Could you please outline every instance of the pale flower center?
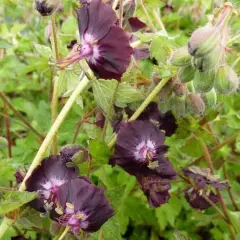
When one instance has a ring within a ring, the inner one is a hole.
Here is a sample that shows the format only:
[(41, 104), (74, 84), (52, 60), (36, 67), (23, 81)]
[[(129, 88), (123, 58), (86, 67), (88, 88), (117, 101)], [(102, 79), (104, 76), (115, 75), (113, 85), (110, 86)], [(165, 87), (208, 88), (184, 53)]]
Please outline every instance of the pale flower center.
[(150, 140), (145, 140), (141, 142), (136, 146), (134, 153), (135, 159), (143, 162), (148, 161), (146, 162), (151, 162), (154, 157), (155, 157), (156, 151), (156, 146), (154, 142)]

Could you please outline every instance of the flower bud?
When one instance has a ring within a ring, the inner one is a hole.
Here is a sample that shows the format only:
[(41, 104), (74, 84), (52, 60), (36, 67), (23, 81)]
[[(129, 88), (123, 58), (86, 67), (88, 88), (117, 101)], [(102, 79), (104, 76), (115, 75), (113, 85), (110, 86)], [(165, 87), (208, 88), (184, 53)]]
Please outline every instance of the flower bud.
[(173, 90), (176, 96), (181, 97), (187, 95), (188, 91), (188, 90), (185, 84), (183, 83), (175, 83), (173, 87)]
[(215, 49), (215, 47), (219, 44), (221, 39), (221, 35), (217, 27), (207, 26), (203, 27), (202, 27), (193, 32), (188, 44), (188, 49), (189, 53), (193, 56), (199, 57), (203, 57), (203, 56), (208, 54)]
[(230, 67), (225, 65), (225, 66), (220, 66), (217, 72), (214, 85), (216, 92), (220, 93), (221, 94), (229, 94), (237, 90), (239, 83), (239, 79), (235, 71)]
[(213, 88), (212, 90), (206, 93), (201, 95), (201, 97), (203, 100), (205, 104), (205, 106), (210, 108), (215, 106), (217, 102), (217, 95), (215, 89)]
[(175, 96), (173, 99), (173, 103), (172, 110), (178, 117), (183, 116), (186, 114), (186, 98), (185, 96), (181, 97)]
[(173, 79), (169, 81), (168, 81), (166, 85), (160, 90), (158, 94), (159, 98), (160, 101), (164, 101), (168, 99), (172, 96), (174, 82), (175, 80)]
[(188, 106), (192, 111), (194, 113), (198, 115), (200, 115), (204, 113), (205, 109), (205, 104), (202, 98), (198, 95), (194, 93), (192, 93), (187, 96), (187, 102)]
[(62, 0), (35, 0), (35, 7), (38, 12), (43, 16), (48, 16), (52, 14), (54, 12), (60, 7), (61, 1)]
[(171, 57), (170, 62), (172, 65), (180, 67), (185, 66), (189, 64), (191, 60), (191, 56), (189, 55), (187, 47), (185, 47), (187, 46), (176, 49), (173, 53)]
[(224, 51), (223, 51), (222, 47), (217, 47), (213, 52), (203, 57), (193, 57), (192, 60), (192, 64), (194, 68), (200, 71), (204, 72), (216, 69), (219, 65), (220, 60)]
[(186, 83), (190, 81), (194, 78), (195, 70), (191, 65), (188, 65), (188, 66), (181, 68), (178, 74), (178, 77), (182, 83)]
[(193, 85), (196, 91), (196, 92), (203, 93), (209, 92), (213, 87), (214, 83), (215, 76), (215, 72), (214, 71), (210, 71), (204, 72), (196, 71), (195, 74), (193, 81)]

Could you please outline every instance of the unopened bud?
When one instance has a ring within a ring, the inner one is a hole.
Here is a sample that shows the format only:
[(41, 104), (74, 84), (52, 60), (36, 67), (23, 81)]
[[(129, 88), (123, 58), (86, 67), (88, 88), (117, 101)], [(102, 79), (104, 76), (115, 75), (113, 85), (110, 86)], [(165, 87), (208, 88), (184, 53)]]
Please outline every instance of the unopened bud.
[(219, 64), (221, 58), (224, 53), (224, 48), (219, 44), (212, 52), (202, 57), (193, 57), (192, 59), (192, 63), (193, 67), (199, 70), (200, 71), (204, 71), (202, 72), (213, 70), (217, 68)]
[(168, 81), (166, 85), (160, 90), (158, 94), (159, 98), (160, 101), (164, 101), (168, 99), (172, 96), (173, 88), (173, 87), (175, 80), (173, 79), (169, 81)]
[(174, 92), (176, 96), (181, 97), (187, 95), (188, 91), (188, 90), (185, 84), (183, 83), (175, 83), (173, 89)]
[(187, 66), (182, 68), (181, 68), (178, 74), (178, 76), (179, 80), (183, 83), (186, 83), (192, 80), (193, 80), (195, 72), (195, 68), (194, 70), (193, 67), (190, 65)]
[(186, 98), (185, 96), (181, 97), (179, 97), (175, 96), (173, 99), (173, 103), (172, 110), (178, 117), (183, 116), (186, 114)]
[(172, 65), (180, 67), (185, 66), (189, 64), (191, 60), (191, 56), (189, 55), (187, 47), (185, 47), (187, 46), (176, 49), (173, 53), (171, 57), (170, 62)]
[(231, 67), (227, 66), (220, 66), (218, 70), (216, 75), (214, 87), (215, 87), (216, 92), (223, 94), (229, 94), (237, 90), (239, 83), (239, 79), (236, 73)]
[(203, 93), (209, 92), (213, 87), (214, 83), (215, 76), (215, 72), (213, 71), (204, 72), (196, 71), (195, 74), (193, 81), (193, 85), (196, 91), (196, 92)]
[(217, 102), (217, 95), (215, 89), (213, 88), (212, 90), (206, 93), (201, 95), (202, 98), (205, 104), (205, 106), (210, 108), (215, 106)]
[(204, 113), (205, 109), (205, 104), (202, 98), (198, 95), (194, 93), (192, 93), (188, 95), (187, 99), (187, 103), (189, 107), (192, 111), (194, 113), (198, 115), (200, 115)]
[(48, 16), (55, 12), (60, 6), (61, 2), (61, 0), (35, 0), (35, 7), (38, 12), (43, 16)]
[(188, 49), (189, 53), (193, 56), (199, 57), (203, 57), (203, 56), (208, 54), (215, 49), (215, 47), (219, 44), (221, 39), (221, 35), (217, 27), (207, 26), (203, 27), (202, 27), (193, 32), (193, 34), (192, 34), (188, 44)]
[(153, 72), (152, 77), (153, 82), (156, 86), (161, 80), (159, 77), (159, 74), (157, 72)]

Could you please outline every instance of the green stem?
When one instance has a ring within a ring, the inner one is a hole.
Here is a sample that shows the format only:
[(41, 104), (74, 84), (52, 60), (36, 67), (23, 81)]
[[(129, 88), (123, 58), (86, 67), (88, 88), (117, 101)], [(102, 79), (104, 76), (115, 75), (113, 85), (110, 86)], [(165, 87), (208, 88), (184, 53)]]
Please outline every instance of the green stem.
[[(158, 84), (152, 91), (144, 101), (135, 112), (128, 121), (132, 121), (136, 120), (149, 104), (170, 79), (171, 78), (165, 78), (167, 79), (162, 79)], [(111, 148), (115, 145), (117, 137), (117, 135), (116, 134), (108, 144), (109, 148)]]
[[(54, 69), (54, 73), (55, 77), (53, 79), (54, 83), (53, 84), (52, 106), (51, 105), (52, 120), (52, 124), (53, 124), (58, 114), (58, 95), (59, 79), (57, 75), (57, 71), (58, 70)], [(55, 13), (51, 15), (52, 30), (53, 34), (52, 49), (55, 53), (56, 62), (58, 61), (59, 57), (58, 49), (57, 32), (56, 19), (56, 15)], [(57, 136), (56, 133), (53, 137), (52, 142), (52, 150), (53, 154), (57, 154)]]
[(76, 100), (82, 91), (86, 88), (90, 81), (89, 81), (87, 77), (84, 77), (82, 81), (79, 84), (70, 97), (60, 113), (53, 124), (38, 151), (32, 163), (29, 168), (27, 173), (19, 189), (20, 191), (24, 191), (26, 187), (25, 185), (26, 181), (32, 173), (35, 168), (40, 164), (43, 157), (48, 147), (52, 140), (52, 139), (57, 132), (64, 121), (68, 113)]
[(159, 15), (155, 9), (153, 10), (153, 14), (156, 20), (165, 34), (166, 34), (167, 37), (168, 35), (168, 34), (162, 21)]
[(70, 228), (71, 227), (67, 226), (61, 235), (57, 240), (61, 240), (64, 239), (64, 238), (68, 232), (69, 232)]
[(140, 3), (143, 10), (148, 20), (149, 24), (150, 24), (153, 31), (156, 32), (157, 32), (157, 30), (154, 25), (147, 11), (147, 10), (144, 5), (143, 0), (140, 0)]
[(108, 109), (105, 121), (104, 126), (101, 137), (101, 140), (104, 141), (108, 125), (111, 117), (112, 109), (113, 105), (114, 105), (117, 93), (117, 92), (120, 82), (117, 82), (117, 84), (114, 90), (114, 92), (109, 106)]
[(229, 45), (236, 41), (240, 39), (240, 34), (238, 34), (232, 38), (231, 39), (227, 41), (227, 45)]
[(56, 61), (58, 60), (59, 56), (58, 47), (57, 36), (57, 32), (56, 19), (56, 15), (55, 13), (51, 15), (52, 28), (53, 36), (53, 42), (52, 47), (53, 45), (53, 50), (55, 51)]
[[(54, 85), (52, 99), (51, 109), (52, 117), (51, 115), (52, 119), (52, 124), (53, 124), (57, 117), (58, 113), (58, 96), (59, 82), (59, 78), (57, 75), (54, 79)], [(57, 136), (56, 133), (53, 137), (52, 142), (52, 148), (53, 154), (57, 154)]]
[(2, 238), (8, 229), (10, 227), (11, 227), (14, 222), (14, 220), (6, 217), (4, 217), (1, 223), (0, 228), (0, 239), (2, 239)]

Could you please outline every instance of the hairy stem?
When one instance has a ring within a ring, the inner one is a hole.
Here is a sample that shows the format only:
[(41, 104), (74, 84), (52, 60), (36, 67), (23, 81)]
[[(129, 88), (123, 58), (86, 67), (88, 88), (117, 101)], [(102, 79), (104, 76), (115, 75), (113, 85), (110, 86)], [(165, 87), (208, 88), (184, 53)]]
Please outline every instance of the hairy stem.
[[(220, 149), (224, 146), (228, 144), (233, 143), (239, 135), (240, 133), (239, 131), (238, 133), (237, 133), (234, 135), (226, 139), (226, 140), (219, 144), (215, 147), (209, 150), (209, 153), (212, 154), (219, 150)], [(202, 160), (204, 159), (204, 156), (202, 156), (200, 157), (192, 162), (192, 164), (191, 162), (188, 166), (196, 165), (197, 164)]]
[(156, 32), (157, 32), (157, 30), (154, 25), (149, 15), (145, 6), (143, 2), (143, 0), (140, 0), (140, 3), (143, 10), (148, 20), (149, 24), (150, 24), (153, 31)]
[[(52, 124), (53, 124), (58, 114), (58, 94), (59, 82), (59, 78), (58, 78), (56, 69), (54, 69), (54, 72), (55, 76), (53, 79), (53, 90), (52, 99), (51, 112)], [(59, 58), (58, 47), (57, 32), (56, 19), (56, 15), (55, 13), (51, 15), (52, 30), (53, 34), (52, 49), (55, 53), (56, 62), (57, 62)], [(53, 137), (52, 142), (52, 150), (53, 154), (56, 154), (58, 150), (57, 149), (57, 136), (56, 133)]]
[[(228, 193), (231, 200), (233, 206), (235, 210), (235, 211), (239, 211), (239, 209), (234, 199), (233, 194), (231, 190), (231, 188), (229, 185), (228, 189)], [(223, 170), (225, 179), (229, 182), (230, 182), (229, 179), (229, 175), (227, 171), (226, 165), (226, 161), (223, 166)]]
[[(135, 112), (128, 121), (132, 121), (136, 120), (149, 104), (156, 96), (158, 93), (165, 85), (170, 79), (171, 78), (165, 78), (167, 79), (162, 79), (158, 84), (152, 91), (144, 101)], [(111, 148), (115, 145), (117, 137), (117, 135), (116, 134), (108, 144), (109, 148)]]
[(68, 232), (69, 232), (70, 228), (71, 227), (67, 226), (59, 238), (56, 239), (58, 240), (60, 240), (64, 239), (64, 238)]
[(162, 21), (159, 15), (155, 9), (153, 10), (153, 14), (156, 20), (160, 26), (160, 27), (166, 35), (167, 37), (168, 35), (168, 34)]
[(41, 142), (44, 138), (44, 136), (39, 133), (29, 122), (25, 119), (19, 111), (18, 112), (9, 100), (8, 100), (4, 93), (0, 92), (0, 96), (3, 100), (13, 112), (29, 129), (30, 130), (38, 136)]
[[(52, 125), (56, 119), (56, 118), (58, 114), (58, 97), (59, 81), (59, 77), (57, 76), (55, 77), (54, 78), (54, 85), (52, 99), (51, 109)], [(57, 136), (56, 133), (53, 137), (52, 142), (52, 150), (53, 154), (56, 154), (58, 152), (57, 145)]]
[(82, 91), (86, 88), (90, 81), (89, 81), (87, 77), (84, 77), (82, 81), (79, 84), (70, 97), (60, 113), (53, 124), (38, 151), (32, 163), (29, 168), (27, 173), (19, 189), (20, 191), (24, 191), (26, 187), (25, 185), (26, 181), (32, 173), (35, 168), (40, 164), (43, 157), (46, 151), (54, 136), (58, 131), (60, 127), (64, 121), (68, 113), (72, 107), (74, 103)]
[[(226, 206), (225, 202), (219, 189), (216, 189), (217, 194), (223, 211), (225, 217), (229, 227), (230, 232), (232, 236), (232, 239), (236, 239), (236, 237), (234, 231), (232, 231), (232, 224), (230, 218), (228, 214), (228, 210)], [(214, 175), (214, 169), (212, 161), (211, 156), (205, 143), (201, 140), (201, 146), (204, 153), (204, 157), (210, 169), (211, 174)]]
[(12, 148), (11, 150), (12, 143), (11, 134), (10, 127), (10, 123), (8, 115), (8, 112), (7, 105), (4, 99), (2, 99), (3, 101), (4, 118), (4, 119), (6, 131), (6, 134), (8, 142), (8, 157), (11, 158), (12, 156)]
[(116, 97), (118, 88), (120, 84), (120, 82), (117, 82), (117, 84), (114, 90), (114, 92), (109, 106), (108, 109), (106, 117), (104, 124), (103, 131), (102, 130), (101, 140), (104, 141), (107, 129), (111, 116), (113, 106), (115, 102)]
[(123, 0), (119, 0), (120, 7), (119, 14), (119, 23), (120, 27), (122, 27), (123, 21)]

